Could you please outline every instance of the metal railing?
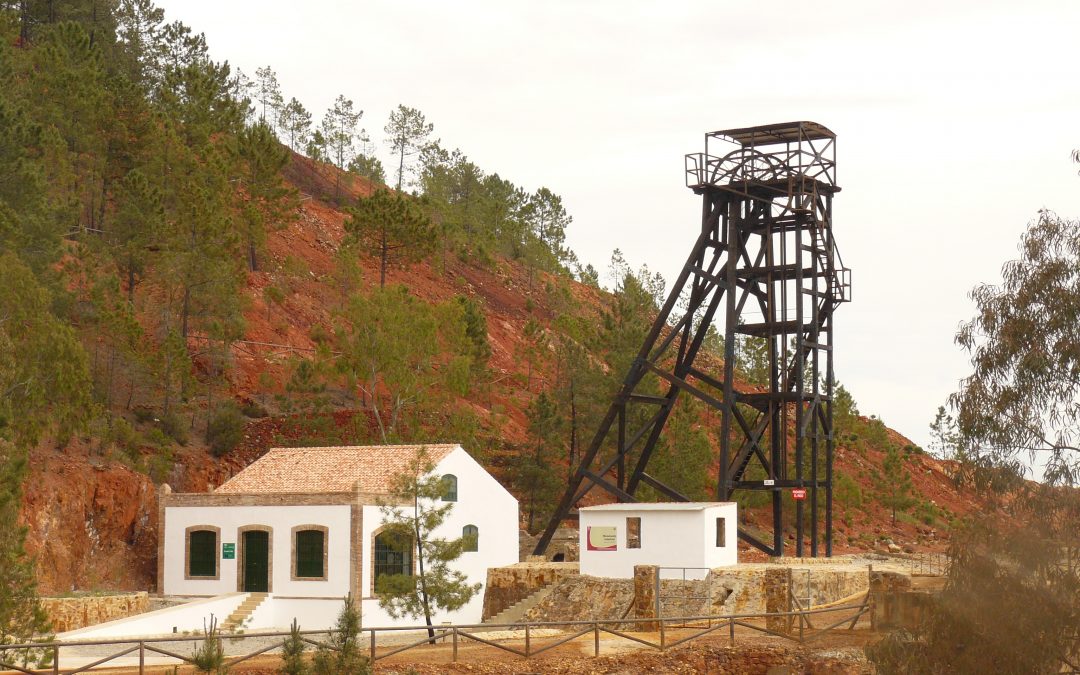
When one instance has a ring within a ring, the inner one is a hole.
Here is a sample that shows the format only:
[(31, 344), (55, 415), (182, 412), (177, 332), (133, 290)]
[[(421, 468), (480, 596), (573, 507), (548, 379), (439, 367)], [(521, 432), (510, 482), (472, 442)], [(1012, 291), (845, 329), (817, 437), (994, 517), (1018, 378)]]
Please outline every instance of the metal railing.
[[(663, 652), (668, 649), (726, 629), (733, 647), (736, 640), (736, 626), (804, 644), (842, 626), (853, 629), (861, 618), (874, 610), (868, 593), (862, 603), (790, 612), (649, 618), (518, 623), (512, 624), (470, 624), (432, 627), (418, 626), (361, 628), (360, 634), (368, 633), (368, 657), (374, 663), (409, 650), (451, 640), (451, 662), (458, 662), (460, 644), (464, 641), (472, 641), (528, 659), (592, 633), (594, 656), (600, 656), (600, 633), (613, 635)], [(193, 655), (186, 655), (157, 645), (184, 642), (201, 643), (203, 636), (190, 636), (156, 638), (66, 641), (55, 641), (2, 645), (7, 652), (33, 650), (51, 655), (51, 666), (44, 668), (31, 668), (0, 661), (0, 669), (33, 675), (48, 673), (70, 675), (90, 670), (136, 653), (139, 662), (128, 665), (142, 675), (145, 671), (147, 653), (173, 658), (183, 663), (194, 664)], [(247, 654), (227, 657), (226, 665), (232, 666), (282, 647), (291, 632), (264, 632), (220, 636), (220, 640), (232, 642), (251, 639), (283, 638)], [(67, 669), (60, 668), (62, 649), (111, 646), (122, 649), (78, 667)], [(377, 645), (377, 635), (421, 631), (426, 635), (420, 639), (401, 645), (386, 646), (381, 651)], [(480, 634), (494, 630), (523, 628), (524, 645), (517, 647)], [(798, 630), (786, 633), (750, 622), (772, 617), (798, 618)], [(668, 636), (669, 626), (694, 623), (707, 622), (708, 626), (689, 635)], [(637, 635), (631, 635), (623, 625), (638, 626), (644, 624), (658, 626), (656, 641)], [(556, 628), (570, 632), (554, 639), (538, 644), (532, 634), (535, 629)], [(336, 647), (310, 637), (331, 635), (332, 631), (300, 631), (305, 643), (331, 649)], [(810, 616), (845, 614), (822, 628), (813, 628)]]

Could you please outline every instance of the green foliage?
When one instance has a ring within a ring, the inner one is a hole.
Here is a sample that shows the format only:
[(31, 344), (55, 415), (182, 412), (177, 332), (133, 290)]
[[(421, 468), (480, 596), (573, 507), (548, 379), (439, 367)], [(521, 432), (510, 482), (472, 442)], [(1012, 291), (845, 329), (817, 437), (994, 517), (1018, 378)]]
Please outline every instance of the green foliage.
[(210, 417), (207, 428), (206, 439), (214, 456), (219, 457), (229, 453), (242, 442), (245, 425), (244, 415), (234, 401), (225, 401)]
[(478, 302), (465, 296), (457, 296), (456, 300), (461, 306), (465, 337), (468, 345), (467, 350), (474, 370), (478, 375), (485, 370), (492, 353), (491, 346), (488, 338), (487, 323), (484, 313)]
[(441, 476), (435, 473), (433, 464), (422, 450), (393, 480), (389, 501), (379, 505), (384, 522), (384, 535), (400, 546), (413, 548), (417, 563), (417, 575), (384, 575), (377, 580), (375, 589), (379, 597), (379, 605), (392, 617), (424, 617), (432, 637), (432, 615), (435, 610), (453, 611), (462, 607), (481, 589), (481, 584), (469, 584), (464, 574), (450, 567), (462, 554), (465, 542), (462, 538), (450, 540), (433, 535), (449, 514), (455, 503), (441, 501), (444, 491)]
[(186, 445), (188, 441), (188, 432), (189, 424), (175, 412), (169, 412), (161, 415), (157, 422), (158, 428), (169, 438), (181, 445)]
[(287, 225), (295, 211), (295, 191), (285, 186), (280, 172), (288, 162), (290, 152), (281, 145), (268, 125), (260, 122), (241, 131), (238, 135), (238, 154), (245, 167), (243, 186), (248, 196), (241, 209), (244, 236), (247, 241), (249, 268), (253, 271), (258, 270), (258, 252), (265, 244), (266, 231), (270, 223), (279, 228)]
[(359, 395), (361, 405), (373, 414), (383, 443), (399, 437), (404, 426), (417, 431), (422, 418), (443, 407), (445, 395), (467, 392), (472, 371), (474, 344), (467, 339), (462, 306), (454, 301), (434, 306), (413, 297), (403, 285), (375, 289), (368, 295), (353, 295), (336, 322), (335, 336), (340, 355), (335, 361), (338, 371)]
[(392, 152), (398, 159), (398, 165), (396, 171), (396, 190), (400, 193), (405, 183), (405, 176), (409, 168), (407, 161), (424, 149), (433, 130), (433, 125), (427, 122), (425, 116), (418, 110), (400, 104), (390, 115), (384, 131), (387, 135), (387, 142)]
[(304, 151), (308, 144), (311, 131), (312, 115), (303, 105), (300, 101), (293, 97), (281, 109), (278, 121), (284, 139), (290, 149), (297, 152)]
[(882, 505), (891, 510), (892, 516), (892, 522), (895, 526), (898, 511), (906, 511), (915, 505), (916, 501), (912, 494), (912, 484), (911, 475), (906, 465), (904, 457), (895, 446), (889, 445), (882, 463), (880, 471), (875, 473), (873, 477), (876, 498)]
[(87, 357), (72, 328), (51, 312), (52, 296), (36, 279), (29, 267), (11, 252), (0, 253), (0, 438), (8, 438), (27, 448), (50, 426), (63, 438), (84, 425), (91, 407), (89, 374)]
[(558, 472), (556, 456), (561, 453), (561, 428), (563, 421), (560, 416), (556, 404), (546, 392), (541, 392), (529, 405), (525, 412), (528, 422), (529, 447), (514, 464), (514, 481), (519, 494), (524, 496), (522, 503), (526, 516), (526, 526), (529, 531), (535, 531), (538, 521), (542, 522), (549, 517), (563, 485)]
[[(696, 399), (686, 396), (677, 403), (665, 427), (665, 431), (649, 464), (649, 474), (694, 501), (708, 501), (711, 487), (708, 483), (709, 469), (713, 459), (712, 440), (702, 424), (705, 406)], [(646, 487), (645, 494), (653, 493), (657, 500), (668, 500), (667, 496)]]
[(289, 636), (285, 639), (282, 649), (282, 666), (279, 672), (283, 675), (306, 675), (309, 671), (308, 665), (304, 657), (306, 649), (306, 644), (295, 617), (291, 624)]
[(208, 627), (204, 626), (204, 635), (202, 640), (197, 646), (191, 657), (193, 666), (201, 672), (216, 675), (224, 675), (230, 671), (225, 662), (226, 657), (224, 648), (217, 625), (216, 619), (212, 617)]
[(1027, 489), (1016, 492), (1011, 506), (1018, 527), (1002, 522), (995, 513), (980, 514), (953, 531), (946, 588), (928, 606), (918, 625), (910, 632), (893, 632), (865, 651), (881, 674), (918, 673), (933, 675), (952, 673), (1062, 673), (1065, 658), (1076, 662), (1076, 628), (1080, 623), (1080, 566), (1075, 565), (1076, 532), (1080, 531), (1080, 504), (1075, 493), (1029, 483)]
[(434, 250), (435, 238), (431, 221), (413, 199), (402, 194), (385, 189), (378, 189), (370, 197), (361, 199), (349, 210), (350, 216), (344, 225), (350, 237), (346, 246), (357, 246), (378, 258), (380, 271), (380, 286), (385, 286), (386, 270), (389, 265), (422, 260)]
[[(49, 619), (38, 601), (32, 561), (25, 553), (24, 546), (26, 527), (19, 524), (18, 513), (21, 500), (21, 486), (28, 469), (28, 463), (25, 451), (19, 451), (13, 443), (0, 437), (0, 518), (6, 525), (0, 529), (0, 660), (10, 661), (9, 654), (3, 649), (3, 645), (26, 640), (49, 629)], [(19, 652), (11, 652), (12, 657)]]
[(850, 475), (837, 471), (835, 475), (836, 484), (834, 490), (834, 496), (837, 502), (844, 507), (845, 511), (862, 509), (863, 503), (863, 494), (859, 485)]
[(368, 675), (372, 670), (368, 658), (363, 655), (359, 637), (361, 622), (360, 612), (351, 596), (347, 596), (333, 630), (328, 639), (329, 647), (321, 646), (317, 649), (312, 662), (312, 670), (315, 675)]
[(765, 338), (752, 336), (742, 336), (737, 340), (736, 361), (736, 366), (748, 383), (760, 386), (768, 387), (770, 374), (769, 351), (769, 340)]
[(1068, 220), (1044, 209), (1020, 239), (1021, 258), (1007, 262), (1002, 269), (1003, 283), (999, 286), (981, 284), (970, 292), (976, 306), (975, 316), (959, 328), (955, 341), (970, 353), (972, 370), (948, 403), (956, 412), (956, 425), (967, 441), (990, 450), (999, 459), (1014, 459), (1020, 453), (1037, 449), (1050, 451), (1044, 479), (1054, 484), (1075, 485), (1080, 474), (1080, 453), (1073, 443), (1080, 429), (1080, 408), (1075, 404), (1080, 393), (1080, 338), (1075, 328), (1080, 312), (1080, 220)]

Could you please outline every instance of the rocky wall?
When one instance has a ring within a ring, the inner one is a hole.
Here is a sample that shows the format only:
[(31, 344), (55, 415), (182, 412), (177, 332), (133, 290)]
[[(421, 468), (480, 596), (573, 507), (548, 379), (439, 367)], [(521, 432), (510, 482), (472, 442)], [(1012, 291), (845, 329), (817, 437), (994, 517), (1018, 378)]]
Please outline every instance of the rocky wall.
[(923, 622), (932, 606), (935, 597), (944, 584), (944, 578), (930, 579), (914, 579), (908, 575), (891, 572), (874, 571), (870, 573), (870, 590), (874, 608), (873, 613), (873, 623), (876, 628), (886, 630), (901, 628), (913, 629)]
[(149, 601), (147, 592), (140, 592), (112, 595), (92, 595), (65, 597), (46, 597), (41, 599), (42, 606), (51, 620), (53, 632), (59, 633), (130, 616), (149, 611)]
[(578, 574), (578, 563), (525, 562), (503, 567), (489, 569), (485, 589), (482, 620), (487, 620), (535, 592), (549, 585)]

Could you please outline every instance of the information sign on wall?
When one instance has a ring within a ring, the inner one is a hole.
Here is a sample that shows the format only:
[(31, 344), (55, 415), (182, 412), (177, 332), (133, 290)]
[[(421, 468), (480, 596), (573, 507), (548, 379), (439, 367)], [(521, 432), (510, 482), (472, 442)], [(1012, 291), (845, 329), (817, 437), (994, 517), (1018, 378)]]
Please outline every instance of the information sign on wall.
[(235, 559), (235, 543), (222, 543), (222, 559)]
[(617, 528), (613, 526), (589, 526), (587, 529), (587, 550), (592, 551), (613, 551), (617, 550)]

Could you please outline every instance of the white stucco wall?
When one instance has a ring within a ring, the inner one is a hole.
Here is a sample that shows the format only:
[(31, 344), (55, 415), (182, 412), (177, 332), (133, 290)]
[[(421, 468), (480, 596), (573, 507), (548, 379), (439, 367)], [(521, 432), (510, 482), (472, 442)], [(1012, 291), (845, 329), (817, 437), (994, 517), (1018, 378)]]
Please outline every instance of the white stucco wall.
[[(319, 597), (342, 598), (349, 592), (349, 571), (350, 507), (346, 505), (318, 505), (314, 506), (168, 506), (165, 510), (165, 536), (163, 593), (167, 595), (210, 596), (237, 591), (237, 570), (241, 544), (237, 529), (251, 524), (272, 527), (272, 593), (277, 596)], [(291, 565), (293, 553), (292, 530), (294, 526), (312, 524), (327, 526), (327, 581), (291, 580)], [(185, 580), (185, 528), (211, 524), (221, 529), (218, 551), (219, 579), (199, 579)], [(236, 559), (221, 559), (222, 543), (236, 543)]]
[[(451, 539), (461, 537), (464, 525), (474, 525), (479, 529), (478, 552), (464, 552), (452, 566), (466, 575), (470, 583), (485, 583), (488, 568), (518, 563), (518, 505), (516, 499), (462, 449), (458, 447), (437, 464), (435, 470), (439, 475), (454, 474), (458, 480), (458, 499), (446, 520), (435, 532), (435, 536)], [(374, 532), (385, 522), (378, 506), (363, 506), (363, 525), (364, 567), (362, 574), (362, 621), (364, 626), (415, 625), (424, 620), (412, 618), (392, 619), (378, 604), (377, 598), (372, 597), (373, 549)], [(436, 624), (450, 621), (456, 623), (479, 623), (482, 614), (483, 592), (483, 587), (468, 604), (456, 612), (440, 612), (432, 619)]]
[[(272, 528), (272, 600), (255, 610), (248, 625), (251, 629), (286, 628), (296, 616), (304, 629), (319, 629), (331, 626), (350, 587), (350, 505), (325, 505), (321, 506), (169, 506), (165, 508), (163, 582), (165, 595), (210, 596), (237, 591), (237, 569), (242, 544), (237, 529), (254, 524)], [(463, 553), (451, 567), (464, 573), (470, 583), (485, 583), (488, 568), (518, 563), (518, 505), (516, 499), (459, 446), (440, 461), (435, 470), (439, 475), (454, 474), (458, 480), (458, 500), (435, 536), (451, 539), (461, 537), (464, 526), (475, 525), (479, 531), (479, 551)], [(423, 619), (408, 617), (395, 620), (382, 610), (373, 594), (373, 539), (384, 520), (379, 507), (365, 504), (362, 508), (361, 569), (360, 589), (364, 626), (415, 625)], [(327, 581), (291, 581), (292, 527), (311, 524), (328, 527)], [(185, 580), (185, 531), (189, 526), (211, 525), (221, 529), (218, 551), (219, 579)], [(437, 612), (434, 622), (479, 623), (482, 614), (483, 588), (466, 606), (455, 612)], [(221, 543), (237, 543), (236, 559), (221, 560)], [(331, 603), (310, 598), (329, 598)]]
[[(664, 567), (710, 568), (737, 564), (737, 512), (735, 503), (723, 503), (693, 509), (683, 508), (666, 510), (658, 505), (612, 505), (608, 510), (603, 507), (581, 508), (579, 536), (581, 573), (597, 577), (631, 578), (635, 565), (656, 565)], [(610, 551), (589, 551), (587, 539), (590, 527), (615, 527), (617, 548)], [(641, 517), (641, 548), (627, 548), (626, 520), (631, 517)], [(722, 548), (715, 547), (715, 520), (718, 516), (725, 518), (726, 545)], [(686, 571), (686, 578), (704, 578), (706, 571)], [(682, 577), (681, 573), (661, 573), (665, 577)]]

